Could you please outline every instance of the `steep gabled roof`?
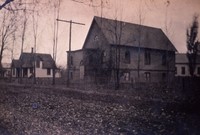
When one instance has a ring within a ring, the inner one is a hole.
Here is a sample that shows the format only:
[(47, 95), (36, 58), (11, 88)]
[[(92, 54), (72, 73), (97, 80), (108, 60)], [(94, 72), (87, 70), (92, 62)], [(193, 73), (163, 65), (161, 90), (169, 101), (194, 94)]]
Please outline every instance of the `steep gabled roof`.
[[(22, 53), (19, 60), (17, 61), (20, 61), (22, 65), (20, 66), (29, 68), (32, 67), (33, 67), (34, 56), (35, 56), (35, 59), (38, 60), (43, 61), (42, 69), (43, 68), (55, 68), (56, 66), (53, 59), (50, 54), (47, 54), (37, 53), (34, 55), (34, 53)], [(16, 62), (16, 64), (20, 62), (14, 61), (12, 62)]]
[(18, 60), (13, 59), (12, 61), (12, 65), (11, 63), (12, 67), (19, 68), (20, 68), (21, 62), (22, 61)]
[[(176, 56), (176, 60), (175, 58), (176, 64), (188, 64), (189, 63), (188, 58), (186, 53), (177, 53)], [(199, 64), (200, 64), (200, 55), (197, 55), (196, 59), (196, 63)]]
[[(121, 45), (125, 45), (130, 46), (137, 47), (140, 45), (141, 48), (146, 48), (163, 50), (176, 51), (177, 51), (173, 44), (171, 42), (160, 28), (155, 28), (142, 25), (135, 24), (131, 23), (114, 20), (104, 18), (96, 17), (95, 15), (92, 25), (95, 23), (97, 24), (107, 40), (110, 45), (114, 44)], [(92, 27), (91, 25), (90, 30)]]

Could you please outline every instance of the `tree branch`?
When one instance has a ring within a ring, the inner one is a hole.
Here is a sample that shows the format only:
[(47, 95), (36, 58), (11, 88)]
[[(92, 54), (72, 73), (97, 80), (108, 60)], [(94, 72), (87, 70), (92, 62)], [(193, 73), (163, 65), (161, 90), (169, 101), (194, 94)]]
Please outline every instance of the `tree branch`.
[(0, 10), (6, 6), (8, 4), (14, 1), (15, 0), (7, 0), (1, 5), (0, 6)]

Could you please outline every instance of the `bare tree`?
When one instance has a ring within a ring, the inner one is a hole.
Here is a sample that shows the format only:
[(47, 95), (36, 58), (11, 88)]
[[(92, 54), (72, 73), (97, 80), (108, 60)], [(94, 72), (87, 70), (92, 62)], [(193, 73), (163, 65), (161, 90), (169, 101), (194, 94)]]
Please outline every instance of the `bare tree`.
[(26, 3), (23, 11), (23, 15), (22, 13), (23, 17), (22, 21), (23, 20), (22, 24), (22, 28), (21, 41), (21, 53), (23, 53), (24, 44), (25, 40), (25, 38), (27, 27), (27, 23), (28, 19), (27, 16)]
[(115, 24), (113, 26), (114, 30), (113, 33), (114, 31), (113, 35), (114, 33), (113, 37), (114, 36), (113, 40), (114, 38), (114, 43), (116, 46), (115, 45), (114, 49), (112, 53), (114, 54), (112, 54), (114, 57), (112, 64), (114, 71), (115, 89), (119, 89), (120, 85), (120, 66), (121, 54), (120, 47), (117, 45), (121, 45), (122, 30), (123, 30), (122, 26), (122, 22), (117, 20), (115, 20)]
[(5, 10), (4, 11), (0, 13), (2, 13), (1, 21), (0, 36), (0, 43), (1, 41), (0, 48), (0, 68), (2, 68), (2, 58), (3, 60), (4, 51), (9, 49), (10, 48), (9, 44), (10, 46), (10, 40), (11, 42), (12, 35), (17, 29), (16, 25), (14, 24), (17, 22), (16, 19), (16, 15), (15, 13), (11, 13)]
[(0, 10), (10, 3), (14, 1), (15, 0), (5, 0), (4, 3), (3, 2), (0, 6)]
[(33, 54), (34, 52), (34, 56), (33, 71), (33, 83), (36, 84), (36, 56), (37, 46), (38, 30), (38, 23), (39, 11), (37, 7), (38, 1), (36, 0), (31, 1), (34, 3), (30, 6), (32, 6), (32, 12), (33, 10), (32, 15), (32, 24), (33, 32), (34, 46), (34, 50)]
[(61, 0), (57, 0), (59, 1), (51, 1), (51, 2), (53, 5), (53, 15), (54, 13), (53, 18), (53, 55), (54, 63), (53, 74), (53, 78), (52, 83), (54, 86), (55, 82), (55, 75), (56, 61), (57, 55), (58, 39), (58, 32), (59, 24), (57, 20), (55, 20), (59, 18), (60, 10)]
[(140, 63), (141, 59), (140, 61), (141, 57), (141, 43), (142, 29), (142, 25), (144, 22), (145, 17), (144, 2), (145, 1), (141, 0), (139, 3), (138, 9), (137, 11), (137, 15), (139, 22), (138, 21), (139, 27), (137, 28), (138, 36), (138, 52), (137, 56), (138, 54), (137, 58), (138, 56), (137, 65), (137, 82), (140, 82)]
[[(165, 12), (165, 17), (164, 26), (164, 30), (167, 36), (170, 37), (168, 36), (172, 35), (173, 30), (172, 29), (172, 25), (169, 19), (168, 12), (169, 8), (171, 3), (170, 0), (166, 0), (164, 3), (166, 7)], [(170, 57), (174, 55), (170, 55), (169, 46), (169, 42), (166, 43), (167, 49), (162, 55), (163, 58), (166, 58), (166, 63), (162, 63), (165, 65), (166, 65), (167, 69), (167, 74), (166, 78), (167, 77), (166, 79), (167, 85), (169, 85), (168, 82), (169, 83), (171, 79), (169, 75), (170, 73), (170, 71), (172, 67), (170, 67), (170, 63), (173, 59), (173, 57)]]
[(198, 16), (196, 15), (194, 15), (192, 25), (191, 24), (190, 28), (188, 28), (186, 33), (187, 39), (187, 55), (189, 62), (189, 70), (190, 74), (193, 78), (194, 74), (194, 72), (196, 67), (196, 63), (197, 51), (197, 46), (200, 45), (200, 43), (197, 39), (199, 25), (198, 27), (199, 23), (198, 22)]
[[(114, 20), (115, 21), (107, 21), (108, 24), (104, 24), (104, 21), (103, 23), (101, 18), (101, 24), (100, 28), (105, 30), (110, 34), (112, 38), (112, 42), (114, 46), (111, 47), (109, 59), (105, 62), (104, 63), (105, 66), (99, 66), (98, 68), (104, 72), (101, 72), (107, 76), (112, 76), (112, 70), (113, 72), (114, 82), (114, 86), (117, 91), (120, 87), (120, 75), (121, 51), (121, 46), (120, 48), (121, 43), (121, 39), (123, 35), (123, 26), (122, 24), (123, 22), (119, 20), (122, 20), (123, 8), (119, 7), (120, 6), (115, 5)], [(100, 59), (103, 59), (105, 54), (104, 53), (104, 47), (103, 49), (101, 45), (99, 49), (100, 54), (99, 52)], [(108, 77), (110, 78), (112, 77)]]
[(104, 8), (109, 8), (110, 6), (110, 0), (71, 0), (71, 1), (86, 5), (88, 5), (88, 6), (93, 8), (95, 14), (96, 14), (101, 17), (103, 17), (104, 12)]

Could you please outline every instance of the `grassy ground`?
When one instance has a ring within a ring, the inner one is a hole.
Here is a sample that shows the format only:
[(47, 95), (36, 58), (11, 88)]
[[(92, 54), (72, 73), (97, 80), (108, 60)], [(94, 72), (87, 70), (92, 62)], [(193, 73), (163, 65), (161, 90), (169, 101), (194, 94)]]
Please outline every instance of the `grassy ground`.
[(193, 111), (188, 112), (182, 109), (182, 105), (179, 101), (176, 93), (171, 92), (166, 89), (164, 90), (152, 90), (153, 92), (132, 90), (133, 91), (125, 91), (121, 90), (117, 91), (111, 90), (98, 90), (88, 89), (86, 92), (79, 89), (75, 89), (65, 88), (64, 86), (54, 87), (48, 87), (13, 85), (1, 84), (0, 91), (0, 134), (22, 135), (26, 134), (31, 135), (42, 135), (85, 134), (89, 135), (100, 134), (117, 134), (150, 135), (172, 135), (176, 134), (180, 135), (189, 134), (196, 135), (200, 134), (199, 128), (200, 126), (200, 117), (197, 112)]

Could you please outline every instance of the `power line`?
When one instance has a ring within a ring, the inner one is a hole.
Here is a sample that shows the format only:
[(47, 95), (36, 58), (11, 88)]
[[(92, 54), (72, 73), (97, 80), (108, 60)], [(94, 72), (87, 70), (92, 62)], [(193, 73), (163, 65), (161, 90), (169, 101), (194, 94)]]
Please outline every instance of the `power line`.
[(68, 55), (67, 59), (68, 57), (67, 62), (67, 84), (69, 87), (70, 79), (69, 81), (70, 77), (70, 73), (69, 75), (70, 71), (69, 73), (71, 65), (70, 63), (71, 59), (71, 44), (72, 30), (72, 24), (81, 25), (86, 25), (84, 24), (79, 22), (75, 22), (71, 20), (69, 22), (68, 20), (56, 19), (58, 21), (68, 23), (70, 24), (69, 35), (69, 48)]

